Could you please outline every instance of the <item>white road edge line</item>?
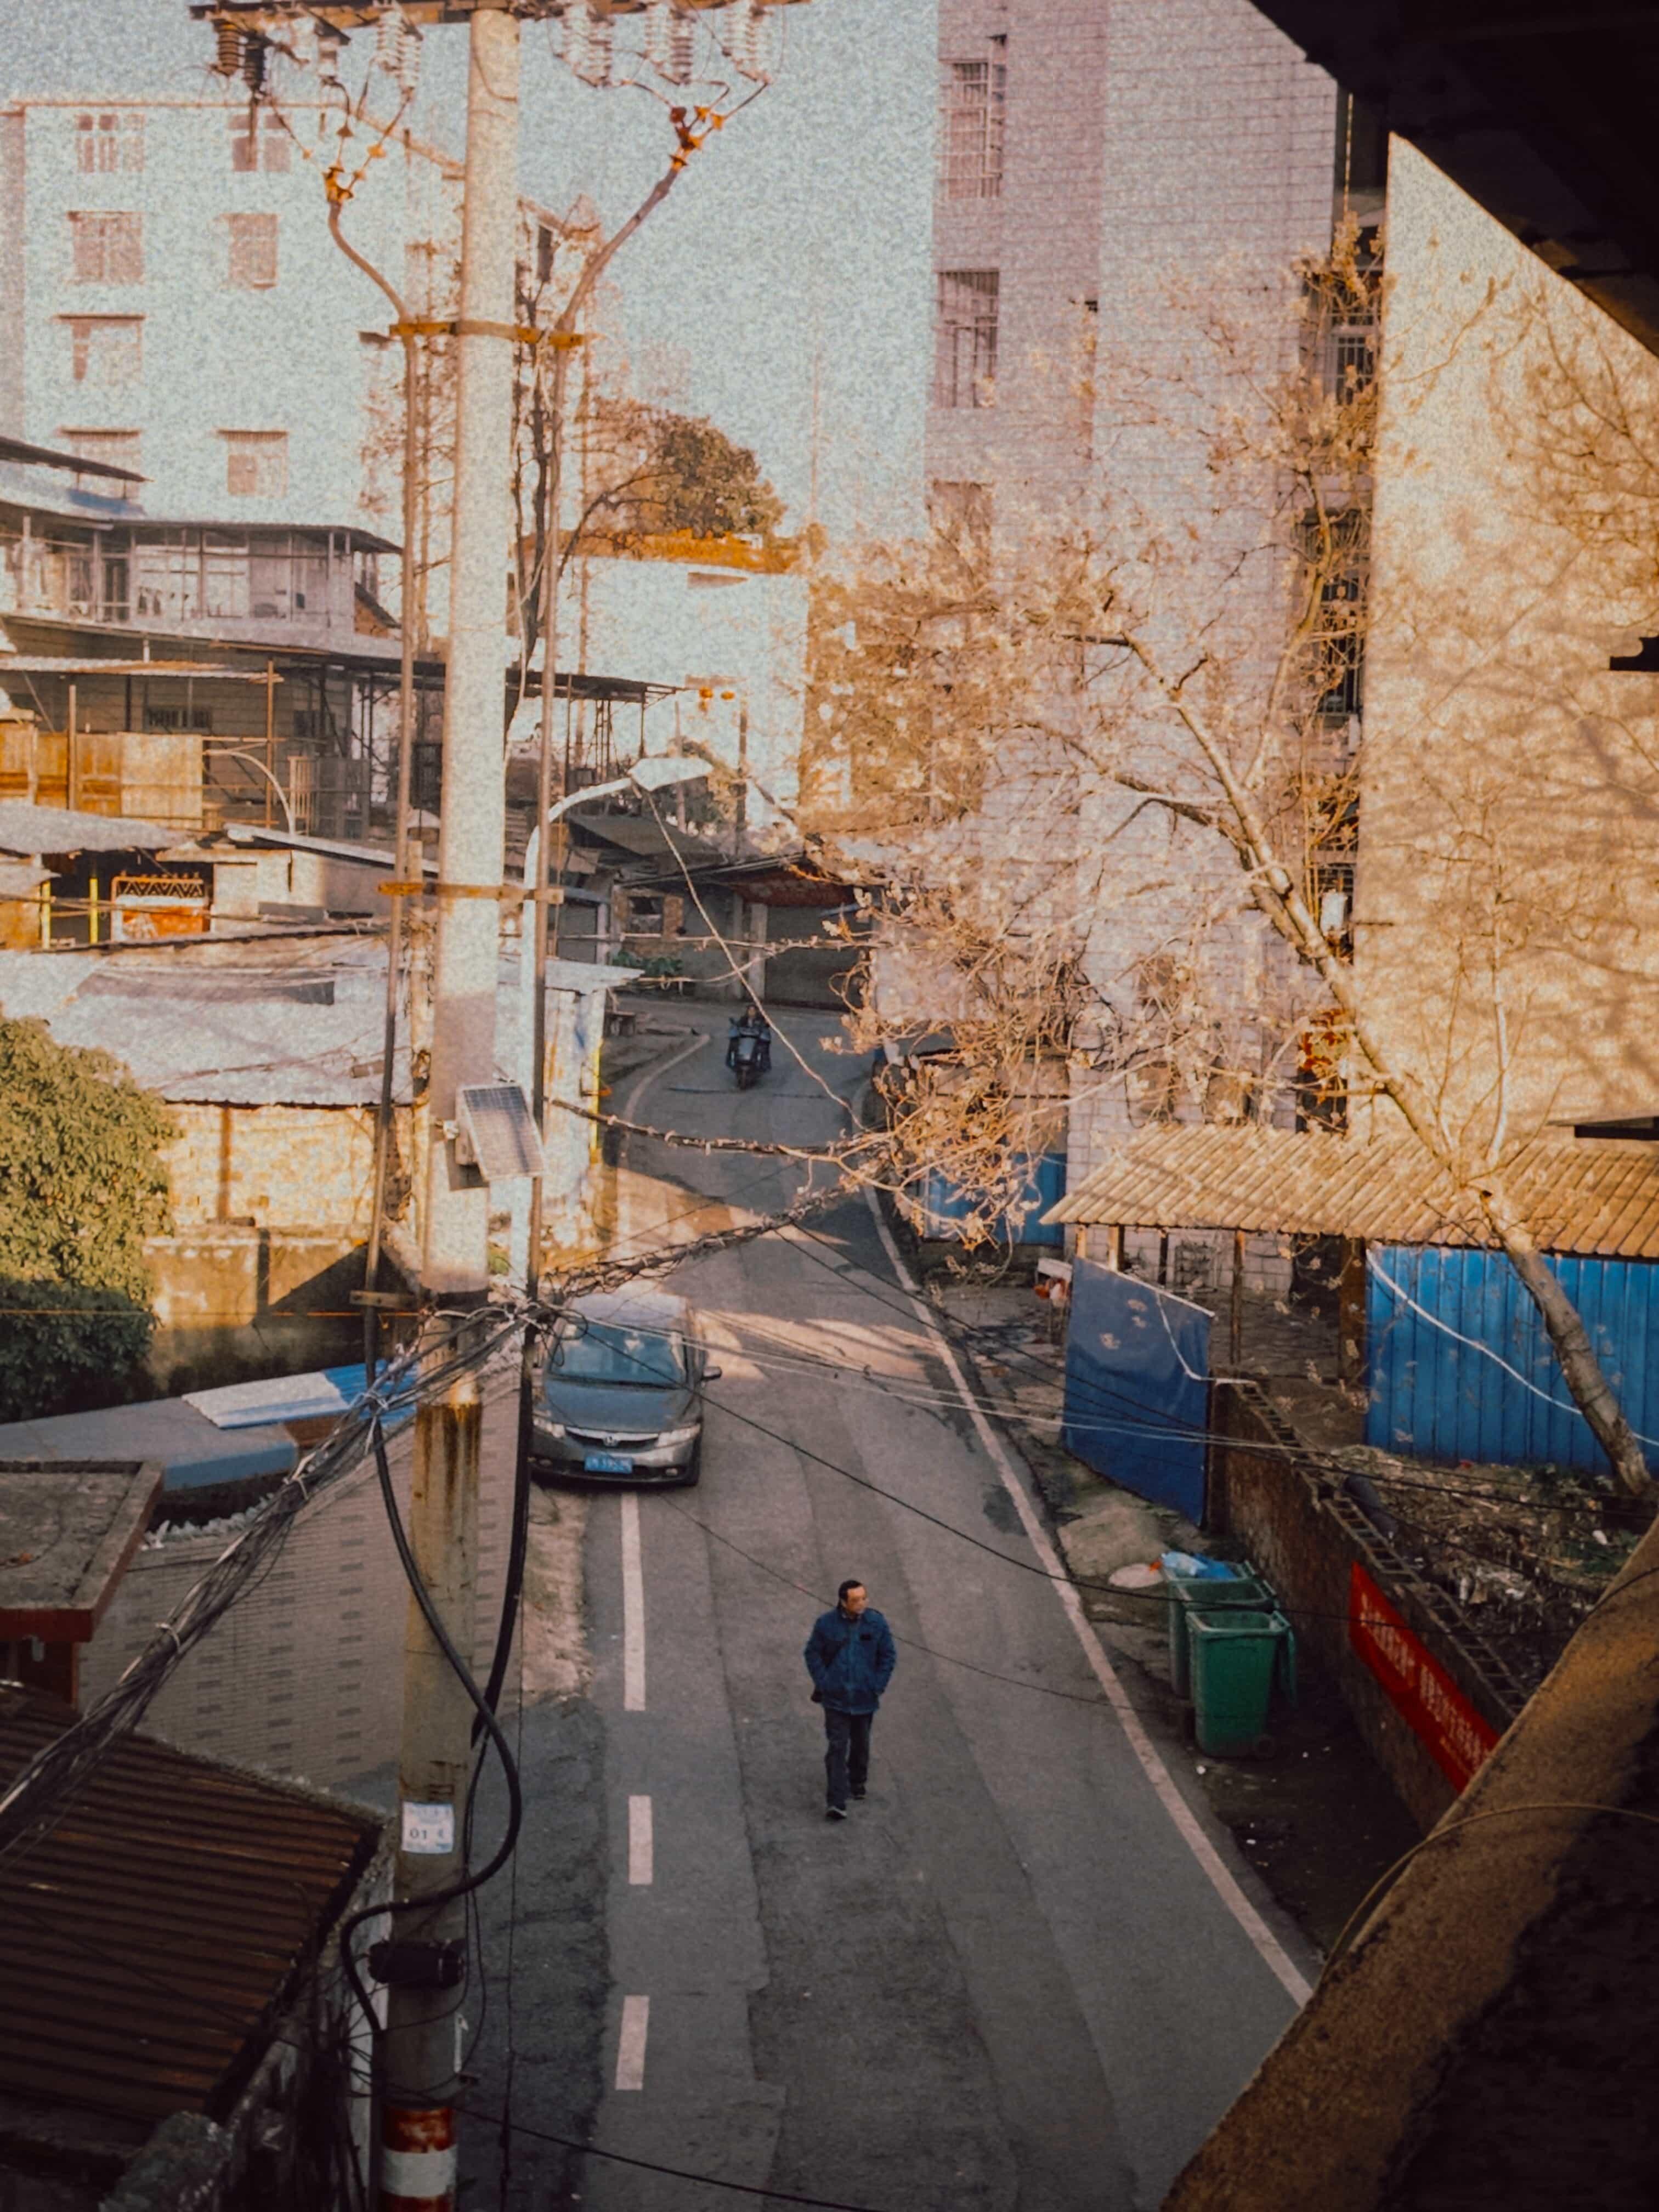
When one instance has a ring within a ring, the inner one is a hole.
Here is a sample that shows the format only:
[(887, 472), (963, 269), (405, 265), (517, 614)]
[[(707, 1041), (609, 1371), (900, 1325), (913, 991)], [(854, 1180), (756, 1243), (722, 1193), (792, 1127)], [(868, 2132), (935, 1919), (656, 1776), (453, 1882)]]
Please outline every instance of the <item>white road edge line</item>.
[(614, 2087), (617, 2092), (636, 2092), (643, 2089), (650, 2002), (648, 1995), (629, 1995), (623, 1998)]
[(651, 1886), (653, 1881), (653, 1829), (652, 1798), (647, 1795), (631, 1795), (629, 1799), (629, 1881), (632, 1886)]
[(882, 1216), (874, 1194), (866, 1188), (866, 1197), (880, 1239), (899, 1280), (943, 1362), (1019, 1516), (1026, 1535), (1046, 1571), (1096, 1677), (1152, 1787), (1212, 1886), (1273, 1975), (1299, 2008), (1313, 1990), (1224, 1863), (1195, 1817), (1141, 1722), (1083, 1608), (1079, 1595), (1043, 1528), (1005, 1449), (975, 1399), (951, 1347), (928, 1309)]
[[(625, 1096), (617, 1118), (629, 1121), (637, 1119), (640, 1098), (653, 1083), (684, 1060), (693, 1054), (709, 1041), (710, 1032), (696, 1029), (690, 1033), (687, 1042), (663, 1058), (649, 1064), (642, 1070)], [(619, 1200), (617, 1225), (618, 1244), (630, 1244), (636, 1241), (636, 1224), (632, 1217), (630, 1187), (623, 1182), (619, 1169), (617, 1186)], [(624, 1132), (623, 1140), (625, 1145), (628, 1137)]]
[(643, 1711), (646, 1708), (645, 1645), (645, 1610), (641, 1556), (639, 1499), (636, 1492), (623, 1492), (621, 1500), (621, 1538), (623, 1610), (623, 1711)]

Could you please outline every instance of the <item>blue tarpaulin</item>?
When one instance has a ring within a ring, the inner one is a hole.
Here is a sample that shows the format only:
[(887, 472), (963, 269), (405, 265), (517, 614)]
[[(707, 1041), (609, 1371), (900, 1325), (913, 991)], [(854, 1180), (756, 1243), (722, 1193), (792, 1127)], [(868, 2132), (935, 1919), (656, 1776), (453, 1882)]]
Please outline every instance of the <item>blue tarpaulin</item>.
[(1066, 1447), (1096, 1471), (1143, 1498), (1175, 1507), (1195, 1524), (1202, 1520), (1205, 1487), (1205, 1431), (1207, 1424), (1209, 1313), (1130, 1274), (1079, 1258), (1073, 1267), (1062, 1434)]
[[(1011, 1211), (1002, 1218), (999, 1232), (1008, 1243), (1058, 1247), (1063, 1245), (1064, 1228), (1059, 1224), (1048, 1224), (1044, 1217), (1066, 1194), (1066, 1154), (1057, 1151), (1023, 1163), (1027, 1173), (1023, 1188)], [(949, 1238), (956, 1235), (958, 1225), (976, 1210), (975, 1203), (945, 1176), (935, 1170), (928, 1175), (922, 1194), (923, 1216), (921, 1232), (927, 1237)]]

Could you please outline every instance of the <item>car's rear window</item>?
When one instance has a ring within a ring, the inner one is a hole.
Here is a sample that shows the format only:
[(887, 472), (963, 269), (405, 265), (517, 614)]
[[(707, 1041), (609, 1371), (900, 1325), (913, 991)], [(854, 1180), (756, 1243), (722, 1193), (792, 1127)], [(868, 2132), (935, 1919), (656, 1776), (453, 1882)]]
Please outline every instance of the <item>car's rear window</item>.
[(550, 1355), (550, 1370), (564, 1379), (643, 1386), (678, 1386), (688, 1379), (684, 1340), (672, 1332), (653, 1331), (614, 1322), (562, 1322), (555, 1338)]

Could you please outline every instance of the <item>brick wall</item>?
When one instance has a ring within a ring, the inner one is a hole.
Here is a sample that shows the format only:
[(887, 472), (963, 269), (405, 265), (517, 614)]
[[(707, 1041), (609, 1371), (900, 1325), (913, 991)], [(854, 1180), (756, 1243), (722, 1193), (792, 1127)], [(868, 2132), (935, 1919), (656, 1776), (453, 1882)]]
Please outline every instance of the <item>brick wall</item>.
[[(396, 1758), (402, 1712), (402, 1662), (410, 1598), (387, 1527), (371, 1461), (301, 1511), (274, 1568), (180, 1666), (146, 1715), (145, 1729), (187, 1751), (216, 1756), (324, 1786), (339, 1786)], [(82, 1660), (82, 1708), (109, 1688), (226, 1547), (222, 1533), (139, 1552)], [(487, 1378), (477, 1580), (476, 1666), (487, 1668), (501, 1598), (508, 1538), (516, 1420), (516, 1370)], [(408, 1512), (412, 1440), (407, 1430), (393, 1442), (392, 1464), (401, 1510)]]
[(1318, 1468), (1296, 1456), (1297, 1437), (1254, 1384), (1218, 1382), (1212, 1390), (1212, 1426), (1224, 1440), (1211, 1446), (1206, 1520), (1235, 1540), (1263, 1572), (1288, 1613), (1299, 1642), (1335, 1680), (1363, 1738), (1425, 1832), (1453, 1802), (1455, 1793), (1419, 1738), (1352, 1650), (1347, 1624), (1351, 1568), (1358, 1560), (1482, 1717), (1501, 1734), (1518, 1711), (1526, 1694), (1451, 1601), (1427, 1587)]
[[(372, 1194), (375, 1114), (370, 1106), (234, 1105), (186, 1102), (170, 1105), (180, 1133), (165, 1154), (176, 1224), (182, 1228), (209, 1222), (248, 1222), (258, 1226), (367, 1233)], [(409, 1109), (398, 1112), (398, 1159), (393, 1163), (393, 1183), (407, 1182), (398, 1169), (410, 1159)], [(402, 1208), (394, 1203), (392, 1218), (400, 1218)]]

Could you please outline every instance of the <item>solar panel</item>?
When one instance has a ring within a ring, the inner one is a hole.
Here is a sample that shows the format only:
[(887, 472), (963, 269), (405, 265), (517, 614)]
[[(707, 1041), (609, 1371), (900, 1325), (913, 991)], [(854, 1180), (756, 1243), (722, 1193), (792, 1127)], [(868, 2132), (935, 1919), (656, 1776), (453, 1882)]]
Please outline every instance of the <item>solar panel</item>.
[(460, 1087), (457, 1099), (457, 1157), (462, 1165), (477, 1165), (487, 1182), (493, 1183), (524, 1177), (540, 1176), (545, 1171), (543, 1148), (526, 1097), (520, 1085), (496, 1084)]

